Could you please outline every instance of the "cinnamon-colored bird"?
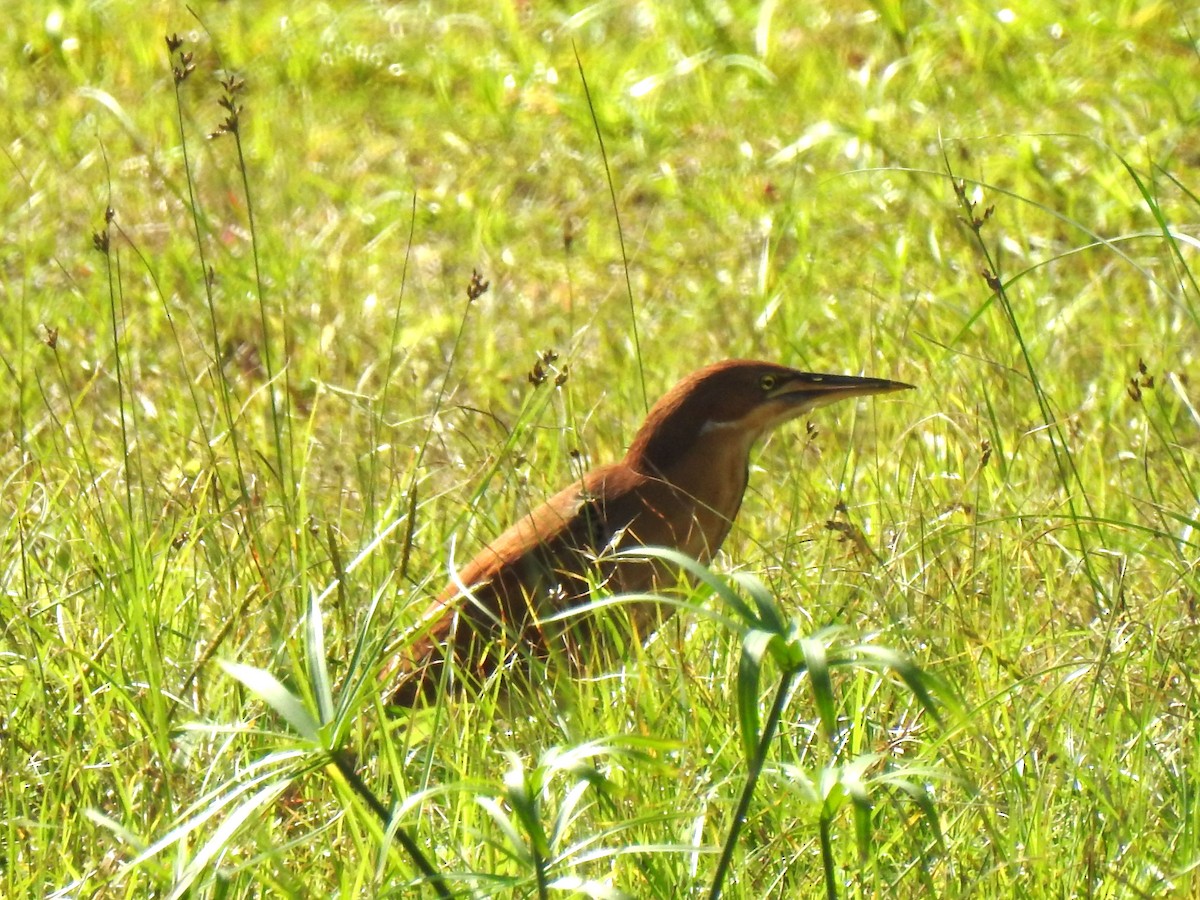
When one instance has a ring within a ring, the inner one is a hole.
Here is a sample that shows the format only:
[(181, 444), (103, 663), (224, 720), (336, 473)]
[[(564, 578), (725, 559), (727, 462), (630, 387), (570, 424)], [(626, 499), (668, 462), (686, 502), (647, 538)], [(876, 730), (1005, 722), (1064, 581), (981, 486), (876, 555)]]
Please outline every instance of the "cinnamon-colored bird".
[[(445, 658), (453, 658), (455, 680), (477, 681), (525, 653), (542, 654), (568, 629), (575, 633), (577, 616), (546, 620), (586, 601), (592, 585), (601, 584), (610, 592), (644, 592), (677, 579), (658, 564), (612, 557), (612, 551), (633, 546), (671, 547), (703, 562), (710, 560), (725, 540), (744, 496), (751, 447), (768, 431), (815, 408), (847, 398), (911, 389), (912, 385), (882, 379), (808, 373), (768, 362), (728, 359), (692, 372), (654, 405), (622, 461), (594, 469), (511, 526), (473, 558), (435, 601), (430, 628), (391, 669), (401, 674), (391, 702), (408, 707), (433, 696), (442, 682)], [(628, 607), (632, 626), (638, 630), (655, 624), (663, 606), (649, 602)]]

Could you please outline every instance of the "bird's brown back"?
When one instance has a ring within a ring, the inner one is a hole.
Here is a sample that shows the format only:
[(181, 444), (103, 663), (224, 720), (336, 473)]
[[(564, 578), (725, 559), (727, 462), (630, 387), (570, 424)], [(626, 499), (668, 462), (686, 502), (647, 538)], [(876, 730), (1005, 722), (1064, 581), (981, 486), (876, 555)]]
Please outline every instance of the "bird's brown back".
[[(585, 604), (595, 583), (614, 593), (646, 593), (677, 577), (658, 565), (645, 561), (613, 558), (614, 551), (631, 546), (672, 546), (700, 560), (710, 559), (725, 537), (732, 521), (684, 495), (679, 488), (659, 478), (639, 473), (620, 463), (594, 470), (515, 523), (475, 556), (435, 600), (430, 630), (407, 650), (402, 680), (391, 700), (400, 705), (410, 705), (438, 688), (445, 653), (454, 656), (460, 675), (482, 679), (522, 650), (543, 656), (552, 646), (572, 653), (588, 628), (586, 617), (560, 618), (549, 624), (544, 620)], [(643, 636), (657, 620), (657, 605), (647, 602), (626, 607)], [(677, 512), (684, 505), (697, 511), (684, 519)], [(464, 597), (458, 583), (470, 589)]]

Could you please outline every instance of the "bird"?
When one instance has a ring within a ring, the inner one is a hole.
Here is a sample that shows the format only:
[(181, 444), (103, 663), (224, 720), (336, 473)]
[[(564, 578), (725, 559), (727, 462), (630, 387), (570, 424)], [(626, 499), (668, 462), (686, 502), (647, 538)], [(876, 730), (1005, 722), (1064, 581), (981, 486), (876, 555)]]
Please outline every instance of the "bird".
[[(428, 627), (384, 669), (392, 705), (411, 708), (435, 699), (442, 683), (478, 688), (492, 672), (564, 647), (574, 656), (588, 627), (566, 612), (587, 603), (595, 587), (611, 593), (648, 593), (679, 581), (663, 562), (614, 556), (617, 550), (655, 546), (672, 548), (707, 564), (723, 544), (739, 510), (748, 481), (751, 450), (758, 440), (780, 425), (824, 405), (851, 398), (913, 389), (914, 385), (879, 378), (813, 373), (762, 360), (728, 359), (702, 367), (683, 378), (653, 405), (622, 459), (587, 472), (503, 531), (453, 576), (422, 620)], [(649, 599), (627, 606), (634, 634), (649, 634), (671, 609)], [(451, 672), (443, 672), (448, 658), (454, 661)]]

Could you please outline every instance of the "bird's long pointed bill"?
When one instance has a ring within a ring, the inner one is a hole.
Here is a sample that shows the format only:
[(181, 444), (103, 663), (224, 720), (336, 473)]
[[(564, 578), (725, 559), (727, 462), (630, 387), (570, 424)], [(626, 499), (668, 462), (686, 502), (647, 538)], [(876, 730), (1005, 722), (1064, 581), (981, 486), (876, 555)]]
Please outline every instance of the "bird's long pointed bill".
[(793, 401), (805, 411), (849, 398), (915, 389), (914, 385), (891, 380), (856, 376), (823, 374), (805, 374), (789, 379), (779, 386), (774, 395), (777, 399)]

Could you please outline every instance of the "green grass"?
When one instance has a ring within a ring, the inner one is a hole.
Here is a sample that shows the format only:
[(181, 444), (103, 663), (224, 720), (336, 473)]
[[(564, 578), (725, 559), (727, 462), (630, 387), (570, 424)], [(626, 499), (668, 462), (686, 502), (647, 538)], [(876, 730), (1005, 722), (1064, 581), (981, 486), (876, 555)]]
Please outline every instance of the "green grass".
[[(5, 182), (0, 327), (0, 763), (0, 894), (7, 896), (435, 896), (435, 888), (476, 896), (876, 896), (1190, 896), (1200, 889), (1198, 624), (1197, 191), (1200, 13), (1166, 2), (944, 8), (922, 3), (507, 4), (197, 4), (83, 3), (10, 10), (0, 63)], [(573, 681), (553, 671), (535, 697), (485, 695), (407, 717), (384, 710), (377, 675), (449, 568), (584, 466), (620, 455), (653, 398), (694, 367), (728, 355), (907, 380), (920, 391), (822, 410), (761, 447), (741, 515), (710, 586), (678, 600), (686, 608), (620, 672)], [(195, 69), (176, 84), (165, 38), (174, 33)], [(549, 347), (562, 385), (526, 378)], [(719, 595), (734, 572), (746, 603), (741, 613)], [(622, 231), (618, 229), (593, 116), (602, 134)], [(473, 271), (490, 287), (468, 300)]]

